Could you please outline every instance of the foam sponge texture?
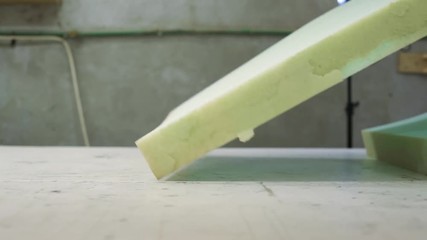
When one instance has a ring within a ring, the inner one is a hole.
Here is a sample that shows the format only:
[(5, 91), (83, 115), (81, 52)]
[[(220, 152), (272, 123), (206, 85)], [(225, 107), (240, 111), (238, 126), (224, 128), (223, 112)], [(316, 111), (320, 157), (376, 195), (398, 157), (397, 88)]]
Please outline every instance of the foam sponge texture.
[(338, 83), (344, 79), (403, 47), (427, 35), (427, 0), (353, 0), (343, 6), (334, 9), (312, 21), (213, 84), (185, 102), (170, 113), (162, 124), (151, 132), (139, 139), (136, 143), (157, 178), (163, 177), (186, 165), (210, 151), (227, 143), (236, 138), (246, 141), (250, 139), (254, 128)]

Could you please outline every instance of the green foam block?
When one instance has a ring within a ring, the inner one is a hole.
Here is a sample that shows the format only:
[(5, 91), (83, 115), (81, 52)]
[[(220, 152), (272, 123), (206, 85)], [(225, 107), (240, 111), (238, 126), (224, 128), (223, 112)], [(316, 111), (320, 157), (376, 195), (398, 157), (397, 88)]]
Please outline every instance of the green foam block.
[(247, 142), (253, 135), (253, 129), (321, 92), (340, 82), (344, 79), (403, 47), (427, 35), (427, 0), (354, 0), (343, 6), (335, 8), (304, 26), (185, 102), (170, 113), (162, 124), (135, 142), (157, 178), (163, 177), (190, 163), (210, 151), (227, 143), (236, 138)]
[(427, 113), (408, 119), (385, 125), (364, 130), (362, 132), (364, 143), (369, 156), (378, 160), (384, 161), (392, 164), (401, 167), (420, 173), (427, 174)]

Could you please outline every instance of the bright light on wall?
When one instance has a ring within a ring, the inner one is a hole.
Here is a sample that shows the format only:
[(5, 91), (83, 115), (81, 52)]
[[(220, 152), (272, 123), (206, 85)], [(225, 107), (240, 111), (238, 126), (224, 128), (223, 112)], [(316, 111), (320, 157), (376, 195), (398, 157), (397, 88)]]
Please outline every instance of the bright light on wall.
[(347, 0), (337, 0), (338, 4), (341, 5), (345, 4), (345, 3), (349, 1)]

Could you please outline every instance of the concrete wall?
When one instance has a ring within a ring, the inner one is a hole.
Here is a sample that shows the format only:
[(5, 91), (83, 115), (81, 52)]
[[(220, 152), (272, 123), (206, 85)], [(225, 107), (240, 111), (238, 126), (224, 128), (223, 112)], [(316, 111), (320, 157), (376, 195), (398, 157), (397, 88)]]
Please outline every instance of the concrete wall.
[[(79, 38), (70, 41), (75, 56), (90, 139), (93, 145), (132, 145), (135, 140), (158, 125), (170, 110), (180, 103), (243, 63), (280, 39), (272, 36), (187, 36), (163, 37), (148, 37)], [(178, 0), (172, 1), (142, 0), (111, 1), (101, 0), (63, 0), (63, 4), (58, 6), (0, 6), (0, 30), (53, 30), (102, 31), (156, 29), (216, 29), (293, 30), (336, 5), (334, 0), (303, 1), (291, 0)], [(35, 145), (78, 145), (82, 144), (68, 67), (64, 52), (60, 45), (49, 43), (25, 44), (19, 43), (13, 48), (7, 43), (0, 43), (0, 144)], [(345, 84), (339, 84), (257, 129), (255, 138), (246, 144), (235, 142), (231, 146), (345, 147)], [(354, 96), (361, 104), (355, 115), (355, 140), (357, 146), (361, 146), (360, 129), (404, 118), (427, 110), (427, 80), (420, 76), (404, 76), (396, 73), (396, 56), (392, 56), (355, 76)], [(414, 48), (427, 50), (424, 42), (416, 44)]]
[(62, 29), (86, 31), (96, 30), (139, 29), (260, 29), (268, 30), (275, 29), (295, 29), (336, 5), (336, 0), (261, 0), (140, 0), (64, 0), (61, 6), (0, 6), (0, 23), (3, 29), (42, 29), (47, 30)]

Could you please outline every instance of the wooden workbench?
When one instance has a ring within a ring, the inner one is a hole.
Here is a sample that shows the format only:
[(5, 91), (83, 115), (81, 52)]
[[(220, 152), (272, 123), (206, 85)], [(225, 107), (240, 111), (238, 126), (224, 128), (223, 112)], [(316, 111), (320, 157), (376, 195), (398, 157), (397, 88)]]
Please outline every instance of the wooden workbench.
[(0, 147), (0, 239), (8, 240), (27, 239), (38, 240), (59, 239), (63, 240), (166, 239), (323, 239), (331, 240), (338, 239), (418, 239), (423, 240), (427, 238), (427, 177), (370, 160), (365, 160), (364, 150), (310, 149), (237, 149), (219, 150), (167, 180), (156, 181), (136, 148), (16, 147)]

